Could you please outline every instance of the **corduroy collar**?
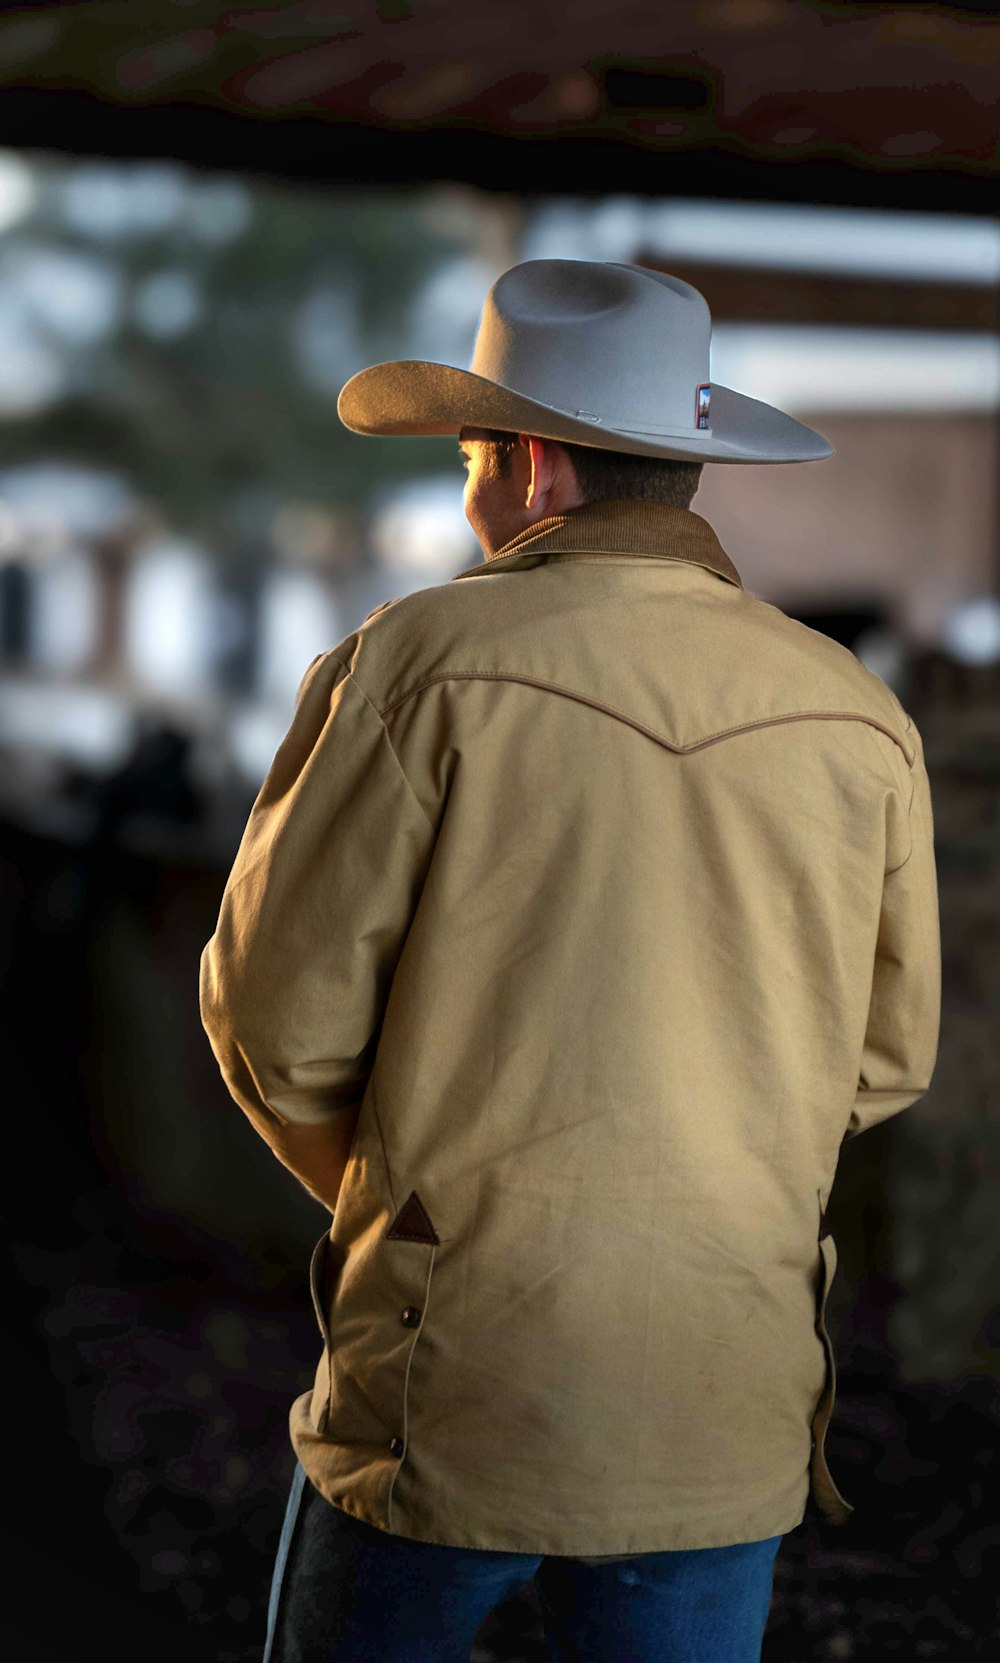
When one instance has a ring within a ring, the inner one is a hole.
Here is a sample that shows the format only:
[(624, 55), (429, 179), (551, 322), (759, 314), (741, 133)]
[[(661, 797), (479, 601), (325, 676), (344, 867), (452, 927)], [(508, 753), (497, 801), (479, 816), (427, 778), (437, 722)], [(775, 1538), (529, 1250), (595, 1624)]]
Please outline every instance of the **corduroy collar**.
[(691, 510), (635, 499), (601, 501), (576, 507), (538, 521), (476, 565), (456, 574), (452, 581), (499, 571), (526, 569), (544, 562), (550, 554), (604, 553), (694, 562), (742, 588), (741, 577), (708, 522)]

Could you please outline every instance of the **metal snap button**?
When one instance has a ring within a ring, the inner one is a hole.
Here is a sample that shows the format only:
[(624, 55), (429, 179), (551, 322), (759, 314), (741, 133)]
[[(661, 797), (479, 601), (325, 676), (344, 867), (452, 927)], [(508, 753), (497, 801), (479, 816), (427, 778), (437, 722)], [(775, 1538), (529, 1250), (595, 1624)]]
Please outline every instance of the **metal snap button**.
[(408, 1306), (403, 1311), (401, 1317), (402, 1322), (407, 1326), (413, 1328), (419, 1326), (422, 1314), (420, 1307)]
[(394, 1437), (389, 1444), (390, 1452), (397, 1457), (402, 1455), (405, 1447), (403, 1440), (398, 1437)]

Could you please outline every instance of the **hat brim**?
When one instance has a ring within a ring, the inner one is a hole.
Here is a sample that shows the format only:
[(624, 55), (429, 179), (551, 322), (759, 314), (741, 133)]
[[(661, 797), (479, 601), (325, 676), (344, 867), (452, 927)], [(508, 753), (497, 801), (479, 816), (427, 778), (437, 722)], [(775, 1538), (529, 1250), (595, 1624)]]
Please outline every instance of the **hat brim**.
[(692, 433), (691, 438), (664, 438), (601, 427), (515, 392), (470, 371), (434, 361), (398, 360), (380, 363), (356, 373), (342, 388), (336, 408), (344, 426), (359, 434), (387, 436), (457, 436), (463, 427), (484, 427), (535, 434), (540, 437), (627, 453), (680, 460), (762, 464), (821, 460), (834, 454), (834, 447), (818, 432), (770, 405), (711, 382), (711, 432)]

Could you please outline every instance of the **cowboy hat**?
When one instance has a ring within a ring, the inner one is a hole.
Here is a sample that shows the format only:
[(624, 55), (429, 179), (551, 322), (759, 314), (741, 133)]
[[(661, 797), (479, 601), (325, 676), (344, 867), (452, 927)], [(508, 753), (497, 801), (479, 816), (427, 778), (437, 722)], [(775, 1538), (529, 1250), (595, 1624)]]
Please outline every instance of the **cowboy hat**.
[(521, 263), (503, 272), (490, 288), (482, 309), (470, 369), (427, 360), (393, 360), (363, 369), (346, 382), (338, 397), (338, 416), (351, 431), (372, 435), (456, 435), (466, 426), (499, 429), (632, 454), (699, 462), (768, 463), (812, 461), (833, 455), (833, 447), (814, 430), (772, 406), (709, 380), (711, 317), (705, 298), (693, 286), (671, 275), (628, 263), (542, 258)]

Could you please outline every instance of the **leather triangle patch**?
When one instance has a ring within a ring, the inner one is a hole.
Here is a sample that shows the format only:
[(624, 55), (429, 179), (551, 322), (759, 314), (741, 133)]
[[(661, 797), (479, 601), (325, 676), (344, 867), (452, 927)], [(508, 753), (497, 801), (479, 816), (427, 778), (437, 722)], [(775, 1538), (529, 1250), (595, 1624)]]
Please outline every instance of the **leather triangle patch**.
[(424, 1207), (415, 1191), (413, 1191), (396, 1216), (384, 1239), (402, 1239), (437, 1244), (440, 1240)]

